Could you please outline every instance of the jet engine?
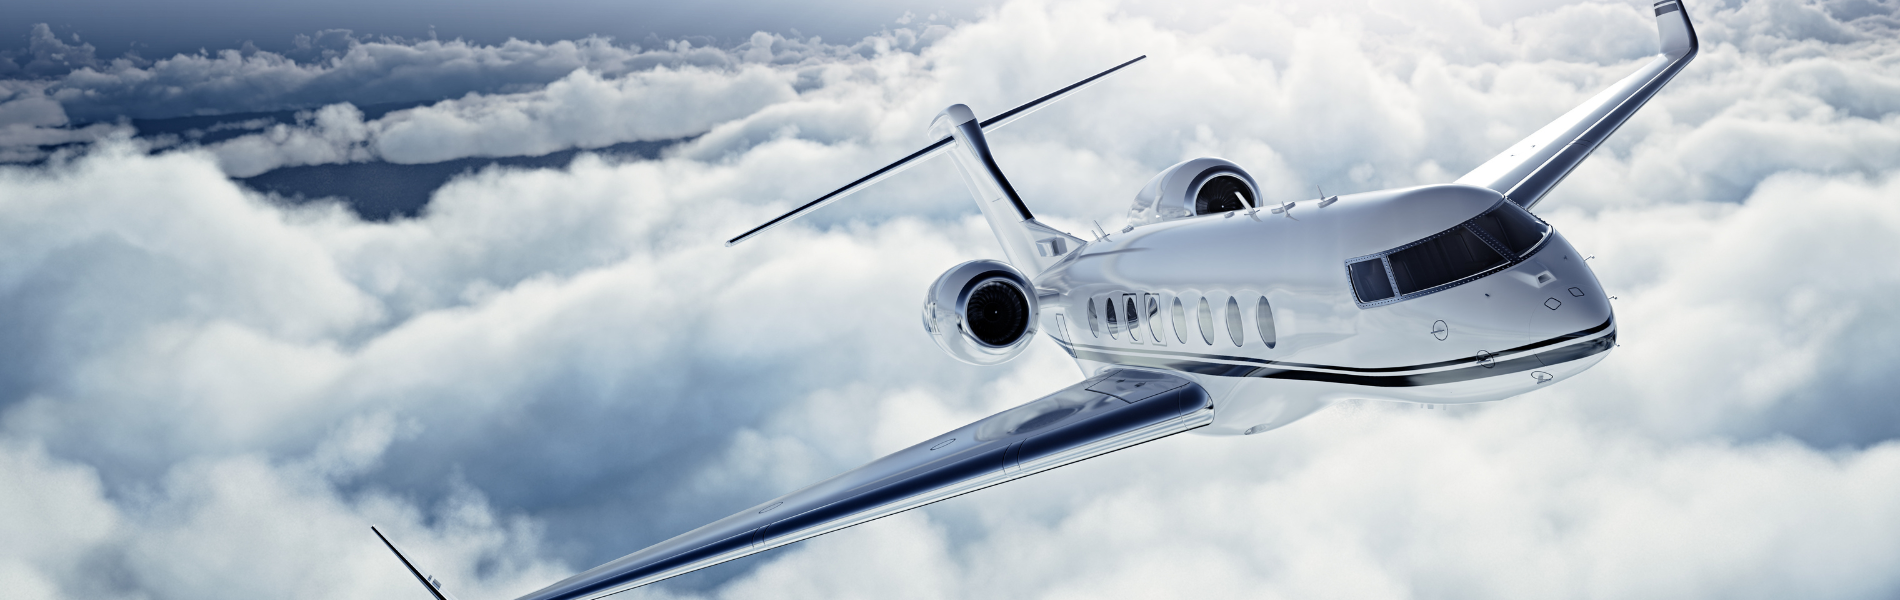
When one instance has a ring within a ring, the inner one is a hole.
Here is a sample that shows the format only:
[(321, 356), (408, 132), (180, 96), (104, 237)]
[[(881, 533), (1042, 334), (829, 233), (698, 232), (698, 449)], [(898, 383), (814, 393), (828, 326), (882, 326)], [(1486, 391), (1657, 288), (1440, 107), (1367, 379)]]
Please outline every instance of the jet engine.
[(924, 303), (922, 318), (926, 330), (939, 347), (956, 359), (975, 365), (991, 365), (1003, 363), (1020, 354), (1034, 337), (1038, 314), (1037, 298), (1032, 284), (1021, 272), (1009, 264), (993, 260), (976, 260), (957, 265), (940, 276), (930, 288)]
[(1131, 227), (1196, 216), (1258, 207), (1258, 188), (1253, 178), (1236, 164), (1220, 158), (1196, 158), (1173, 165), (1153, 177), (1139, 192), (1129, 214)]

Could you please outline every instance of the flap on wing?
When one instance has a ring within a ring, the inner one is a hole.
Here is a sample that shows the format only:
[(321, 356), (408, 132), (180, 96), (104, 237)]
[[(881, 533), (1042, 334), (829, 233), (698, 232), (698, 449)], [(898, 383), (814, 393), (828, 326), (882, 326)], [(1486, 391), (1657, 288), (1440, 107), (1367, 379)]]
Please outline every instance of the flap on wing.
[(825, 481), (760, 504), (739, 513), (580, 574), (523, 597), (522, 600), (570, 600), (598, 598), (1008, 481), (1205, 425), (1213, 420), (1210, 397), (1200, 386), (1175, 375), (1119, 369), (1076, 384), (1052, 394), (944, 434)]
[(1662, 54), (1640, 69), (1455, 181), (1494, 189), (1526, 208), (1530, 208), (1652, 97), (1696, 56), (1698, 45), (1693, 27), (1678, 0), (1663, 0), (1656, 3), (1655, 11)]
[(1086, 389), (1095, 392), (1115, 397), (1131, 404), (1189, 384), (1185, 380), (1169, 375), (1148, 371), (1125, 370), (1097, 378)]

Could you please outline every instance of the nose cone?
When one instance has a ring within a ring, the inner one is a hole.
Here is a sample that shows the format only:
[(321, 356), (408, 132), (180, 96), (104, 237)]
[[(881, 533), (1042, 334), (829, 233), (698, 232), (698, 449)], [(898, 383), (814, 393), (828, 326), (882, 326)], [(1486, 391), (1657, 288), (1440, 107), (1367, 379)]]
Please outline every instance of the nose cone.
[(1529, 324), (1529, 338), (1534, 342), (1570, 335), (1581, 335), (1586, 331), (1599, 328), (1612, 321), (1612, 308), (1608, 298), (1582, 256), (1558, 233), (1553, 232), (1553, 239), (1520, 269), (1538, 280), (1543, 309), (1534, 311)]

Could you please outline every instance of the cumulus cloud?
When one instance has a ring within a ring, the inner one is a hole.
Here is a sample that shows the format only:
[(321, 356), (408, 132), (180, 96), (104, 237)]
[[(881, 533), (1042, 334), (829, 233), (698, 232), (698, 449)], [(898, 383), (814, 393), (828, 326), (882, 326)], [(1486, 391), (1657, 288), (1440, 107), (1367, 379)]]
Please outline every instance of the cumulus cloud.
[[(108, 61), (97, 60), (90, 45), (65, 45), (44, 24), (36, 26), (27, 68), (1, 59), (0, 95), (0, 162), (23, 162), (45, 157), (43, 146), (95, 140), (126, 129), (109, 124), (126, 120), (307, 109), (295, 121), (215, 146), (233, 176), (245, 177), (283, 166), (383, 160), (396, 163), (434, 162), (473, 156), (539, 155), (554, 151), (696, 135), (715, 124), (788, 99), (794, 87), (815, 85), (823, 69), (855, 58), (922, 49), (949, 30), (940, 24), (889, 30), (852, 44), (832, 44), (759, 32), (733, 48), (704, 47), (677, 40), (652, 49), (616, 45), (607, 37), (542, 43), (514, 40), (491, 46), (453, 40), (359, 39), (344, 29), (299, 37), (296, 49), (280, 55), (250, 47), (147, 61), (132, 55)], [(358, 107), (396, 103), (425, 105), (364, 123)]]
[(757, 65), (722, 71), (658, 68), (607, 81), (589, 70), (579, 69), (539, 90), (514, 94), (469, 95), (463, 98), (396, 112), (365, 122), (363, 113), (350, 103), (334, 104), (299, 116), (297, 123), (272, 125), (262, 132), (211, 144), (225, 172), (236, 177), (253, 176), (279, 167), (379, 160), (399, 164), (431, 163), (469, 157), (535, 156), (572, 148), (595, 149), (625, 142), (674, 139), (699, 134), (718, 124), (793, 98), (796, 75)]
[(86, 121), (301, 109), (342, 102), (361, 105), (454, 98), (469, 93), (507, 93), (538, 88), (582, 68), (608, 78), (661, 66), (721, 68), (753, 63), (786, 65), (833, 60), (897, 49), (917, 50), (948, 31), (941, 25), (900, 28), (845, 45), (759, 33), (733, 48), (698, 46), (686, 41), (670, 41), (653, 48), (616, 44), (609, 38), (595, 37), (546, 43), (512, 40), (494, 46), (458, 40), (365, 39), (347, 30), (325, 30), (314, 36), (299, 36), (296, 48), (283, 54), (263, 51), (251, 46), (148, 60), (132, 56), (109, 60), (98, 59), (90, 45), (65, 45), (43, 24), (33, 27), (30, 59), (24, 67), (9, 61), (15, 71), (0, 73), (0, 77), (45, 82), (44, 94), (62, 103), (75, 120)]
[[(1654, 35), (1640, 5), (1547, 6), (1500, 22), (1468, 4), (1365, 2), (1330, 11), (1303, 4), (1215, 7), (1018, 2), (947, 32), (926, 47), (727, 65), (568, 69), (530, 90), (491, 90), (370, 120), (351, 104), (333, 103), (256, 137), (313, 162), (481, 155), (704, 131), (655, 161), (584, 157), (561, 169), (487, 169), (452, 180), (417, 218), (365, 223), (339, 203), (290, 205), (232, 184), (232, 144), (156, 151), (114, 138), (0, 176), (0, 496), (0, 593), (12, 597), (398, 597), (419, 592), (365, 530), (375, 521), (468, 599), (509, 597), (1075, 381), (1074, 364), (1051, 344), (989, 371), (944, 359), (916, 328), (918, 295), (944, 267), (998, 253), (947, 165), (929, 165), (756, 241), (725, 249), (720, 240), (920, 145), (927, 118), (952, 101), (992, 114), (1142, 51), (1148, 63), (992, 136), (1002, 166), (1040, 215), (1070, 229), (1113, 217), (1152, 172), (1189, 156), (1222, 155), (1256, 172), (1273, 200), (1450, 180), (1635, 67)], [(1877, 35), (1881, 15), (1774, 0), (1690, 7), (1704, 35), (1704, 55), (1538, 208), (1593, 260), (1618, 305), (1624, 345), (1600, 366), (1560, 386), (1500, 404), (1447, 411), (1352, 403), (1264, 437), (1172, 438), (644, 590), (635, 597), (1158, 597), (1892, 596), (1900, 499), (1900, 422), (1889, 405), (1900, 276), (1876, 260), (1900, 231), (1900, 107), (1891, 103), (1893, 37)], [(1777, 14), (1819, 15), (1806, 25), (1752, 25)]]

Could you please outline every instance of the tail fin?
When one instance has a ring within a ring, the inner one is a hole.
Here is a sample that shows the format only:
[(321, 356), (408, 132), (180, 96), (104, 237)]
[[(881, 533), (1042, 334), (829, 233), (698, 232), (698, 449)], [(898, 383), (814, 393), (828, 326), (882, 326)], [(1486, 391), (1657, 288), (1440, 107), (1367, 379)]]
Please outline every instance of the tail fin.
[(376, 527), (372, 525), (371, 529), (396, 556), (408, 570), (432, 595), (437, 600), (457, 600), (454, 596), (445, 591), (440, 581), (431, 576), (426, 575), (422, 572)]
[(1065, 255), (1082, 244), (1083, 240), (1038, 223), (1002, 173), (989, 149), (983, 129), (968, 106), (957, 104), (944, 109), (933, 122), (930, 129), (932, 137), (943, 136), (954, 139), (952, 153), (969, 189), (1001, 245), (1009, 262), (1032, 278), (1057, 262)]
[[(946, 135), (920, 150), (787, 213), (771, 220), (727, 241), (727, 247), (736, 244), (867, 187), (950, 149), (955, 137)], [(1000, 127), (1089, 86), (1110, 74), (1146, 58), (1144, 55), (981, 122), (975, 129), (979, 134), (983, 131)], [(1024, 221), (1057, 235), (1066, 235), (1030, 220)], [(1071, 237), (1070, 249), (1081, 240)], [(1019, 263), (1018, 267), (1030, 267), (1033, 263)], [(1010, 262), (1017, 262), (1012, 254)], [(1015, 202), (1020, 206), (1020, 198)], [(1044, 234), (1042, 238), (1052, 237)], [(1021, 211), (1026, 215), (1027, 209)]]
[(1579, 164), (1605, 139), (1626, 121), (1694, 58), (1698, 50), (1698, 39), (1680, 0), (1659, 0), (1654, 7), (1662, 53), (1639, 70), (1460, 178), (1456, 182), (1492, 188), (1526, 208), (1530, 208)]

